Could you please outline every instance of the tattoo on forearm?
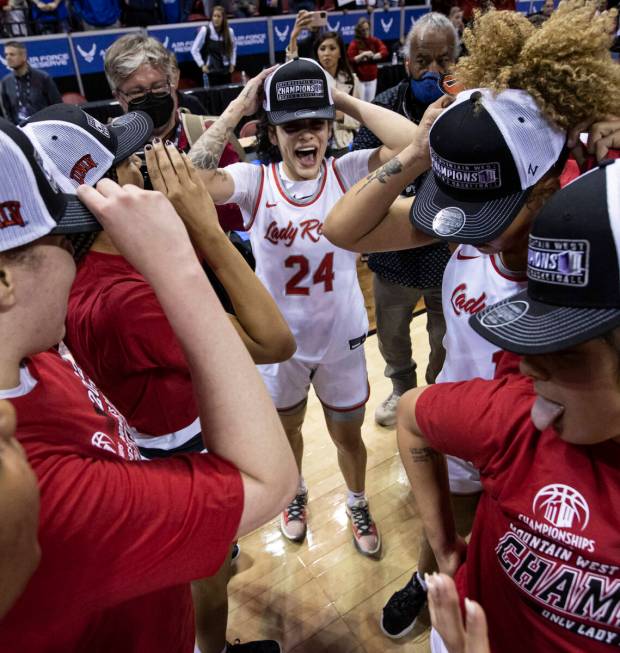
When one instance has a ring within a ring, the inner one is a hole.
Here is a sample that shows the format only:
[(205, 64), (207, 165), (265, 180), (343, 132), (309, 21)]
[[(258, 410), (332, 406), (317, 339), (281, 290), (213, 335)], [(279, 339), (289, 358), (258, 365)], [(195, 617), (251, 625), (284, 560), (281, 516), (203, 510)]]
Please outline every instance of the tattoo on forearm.
[(358, 190), (356, 194), (361, 193), (372, 181), (377, 180), (383, 184), (387, 183), (389, 177), (400, 173), (403, 169), (402, 163), (400, 162), (398, 158), (394, 158), (366, 177), (366, 183)]
[(429, 447), (425, 447), (423, 448), (410, 448), (410, 452), (412, 459), (414, 463), (429, 463), (441, 458), (441, 453)]
[(188, 156), (196, 168), (210, 170), (217, 170), (219, 161), (223, 151), (232, 131), (232, 127), (226, 126), (223, 120), (214, 123), (208, 130), (204, 132), (191, 148)]

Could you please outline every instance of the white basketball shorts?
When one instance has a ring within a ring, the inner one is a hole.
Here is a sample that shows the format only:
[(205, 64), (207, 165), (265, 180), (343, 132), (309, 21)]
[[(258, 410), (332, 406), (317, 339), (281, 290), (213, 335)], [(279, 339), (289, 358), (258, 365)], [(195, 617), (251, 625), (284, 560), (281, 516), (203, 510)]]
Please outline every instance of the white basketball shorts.
[(327, 407), (339, 411), (353, 410), (364, 405), (369, 397), (369, 389), (364, 348), (359, 347), (340, 360), (328, 363), (309, 363), (299, 360), (294, 357), (282, 363), (259, 365), (258, 368), (277, 409), (283, 411), (295, 407), (306, 399), (311, 383), (322, 404)]

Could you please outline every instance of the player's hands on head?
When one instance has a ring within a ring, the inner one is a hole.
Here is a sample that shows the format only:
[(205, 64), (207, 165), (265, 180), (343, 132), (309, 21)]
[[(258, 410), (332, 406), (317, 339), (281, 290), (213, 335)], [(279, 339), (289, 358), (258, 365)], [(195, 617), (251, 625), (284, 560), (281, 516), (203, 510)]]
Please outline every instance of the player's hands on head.
[[(586, 147), (587, 153), (596, 157), (597, 162), (604, 160), (607, 156), (609, 149), (620, 149), (620, 118), (616, 116), (610, 115), (603, 120), (596, 122), (586, 123), (582, 123), (578, 125), (569, 132), (567, 139), (567, 147), (570, 149), (578, 148), (580, 144), (580, 134), (588, 132), (588, 137)], [(577, 152), (574, 157), (579, 161), (579, 153)]]
[(163, 143), (159, 139), (151, 146), (145, 150), (147, 167), (154, 190), (162, 192), (171, 202), (185, 223), (190, 233), (204, 226), (220, 229), (215, 206), (205, 186), (193, 165), (187, 156), (179, 152), (177, 148), (171, 142)]
[(160, 192), (144, 190), (130, 184), (123, 187), (109, 179), (101, 179), (94, 188), (83, 184), (77, 188), (77, 196), (97, 218), (117, 249), (151, 284), (157, 290), (158, 283), (167, 282), (176, 274), (182, 274), (190, 269), (192, 265), (199, 266), (187, 232), (181, 220), (169, 200)]
[(488, 638), (486, 617), (483, 609), (478, 603), (465, 599), (466, 622), (463, 624), (458, 595), (453, 579), (446, 575), (433, 573), (430, 577), (427, 573), (424, 578), (428, 586), (428, 601), (432, 624), (441, 637), (449, 653), (490, 653), (490, 647)]
[(256, 76), (249, 80), (241, 93), (234, 102), (239, 104), (243, 116), (250, 116), (255, 114), (260, 108), (262, 101), (263, 86), (265, 79), (279, 66), (275, 65), (264, 70)]
[(419, 155), (424, 158), (430, 168), (430, 156), (429, 133), (432, 126), (441, 113), (454, 101), (454, 97), (448, 95), (444, 95), (427, 107), (417, 129), (412, 143)]

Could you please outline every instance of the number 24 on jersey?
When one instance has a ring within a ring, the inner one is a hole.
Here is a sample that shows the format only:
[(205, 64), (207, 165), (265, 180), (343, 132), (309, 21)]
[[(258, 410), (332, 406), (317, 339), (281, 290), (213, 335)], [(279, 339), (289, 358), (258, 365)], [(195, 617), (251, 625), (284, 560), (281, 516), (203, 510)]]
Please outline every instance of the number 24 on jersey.
[[(298, 268), (294, 275), (288, 280), (285, 287), (285, 291), (287, 295), (310, 295), (310, 286), (301, 284), (310, 273), (310, 265), (308, 259), (302, 255), (290, 255), (284, 262), (285, 268)], [(330, 252), (325, 255), (312, 275), (312, 285), (316, 285), (323, 284), (324, 293), (333, 291), (333, 281), (335, 277), (333, 270), (333, 263), (334, 253)]]

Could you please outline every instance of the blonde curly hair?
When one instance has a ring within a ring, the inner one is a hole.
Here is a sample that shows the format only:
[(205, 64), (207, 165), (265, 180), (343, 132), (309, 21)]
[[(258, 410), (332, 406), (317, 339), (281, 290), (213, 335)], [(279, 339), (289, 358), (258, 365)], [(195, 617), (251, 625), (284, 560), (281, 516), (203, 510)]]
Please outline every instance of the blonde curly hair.
[(534, 98), (544, 115), (561, 128), (570, 129), (585, 121), (602, 119), (608, 114), (615, 114), (620, 106), (620, 65), (613, 62), (609, 50), (612, 40), (615, 12), (597, 13), (597, 4), (589, 0), (564, 0), (548, 20), (538, 30), (520, 13), (508, 11), (492, 11), (484, 14), (476, 13), (474, 26), (466, 31), (463, 38), (469, 54), (460, 60), (456, 68), (456, 75), (465, 88), (485, 87), (500, 92), (508, 88), (525, 90)]

